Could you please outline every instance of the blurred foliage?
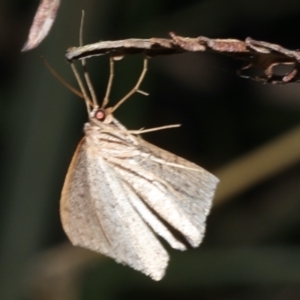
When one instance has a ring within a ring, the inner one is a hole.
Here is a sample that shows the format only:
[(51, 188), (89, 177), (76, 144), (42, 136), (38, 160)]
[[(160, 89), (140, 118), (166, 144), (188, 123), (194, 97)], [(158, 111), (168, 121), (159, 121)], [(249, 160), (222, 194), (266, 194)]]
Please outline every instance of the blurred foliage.
[[(134, 271), (103, 258), (91, 267), (82, 267), (74, 280), (70, 272), (67, 277), (49, 277), (49, 266), (58, 272), (67, 261), (77, 261), (72, 255), (62, 256), (62, 251), (54, 252), (51, 264), (42, 269), (43, 258), (40, 254), (66, 241), (58, 218), (60, 192), (69, 162), (82, 133), (82, 126), (86, 119), (85, 107), (82, 100), (73, 95), (52, 76), (43, 64), (40, 55), (44, 55), (62, 77), (74, 84), (74, 80), (68, 65), (64, 60), (64, 53), (68, 47), (77, 45), (81, 10), (85, 9), (86, 17), (84, 39), (86, 43), (127, 38), (167, 37), (169, 30), (186, 37), (202, 35), (214, 38), (240, 38), (251, 37), (280, 44), (288, 48), (299, 48), (298, 22), (300, 14), (300, 2), (295, 0), (283, 1), (259, 0), (153, 1), (63, 0), (57, 19), (47, 39), (36, 49), (28, 53), (21, 53), (38, 1), (3, 0), (0, 5), (0, 125), (1, 146), (0, 155), (0, 235), (0, 299), (57, 299), (50, 296), (60, 286), (71, 292), (61, 300), (75, 299), (79, 292), (82, 299), (272, 299), (300, 299), (300, 293), (300, 184), (300, 162), (272, 175), (213, 209), (208, 221), (206, 238), (201, 248), (183, 253), (171, 251), (171, 261), (165, 278), (159, 284)], [(237, 62), (211, 54), (186, 54), (169, 57), (159, 57), (151, 60), (148, 73), (141, 87), (151, 96), (135, 95), (116, 112), (117, 118), (130, 129), (147, 128), (181, 122), (182, 128), (144, 134), (144, 138), (152, 143), (197, 163), (213, 172), (253, 150), (257, 149), (298, 125), (300, 114), (300, 86), (296, 84), (281, 86), (264, 85), (237, 77), (235, 71)], [(117, 62), (111, 102), (117, 100), (133, 86), (142, 67), (142, 57), (136, 56)], [(104, 95), (109, 69), (107, 57), (89, 59), (88, 63), (99, 99)], [(55, 261), (58, 252), (63, 259)], [(289, 144), (284, 155), (289, 155)]]

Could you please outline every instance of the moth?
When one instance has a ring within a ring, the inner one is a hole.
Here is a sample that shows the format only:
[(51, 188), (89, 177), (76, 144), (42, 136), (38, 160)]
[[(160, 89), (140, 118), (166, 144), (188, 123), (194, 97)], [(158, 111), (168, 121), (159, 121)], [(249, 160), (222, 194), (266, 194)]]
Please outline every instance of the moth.
[(139, 135), (146, 132), (175, 126), (168, 126), (145, 130), (129, 131), (113, 115), (114, 111), (135, 92), (145, 93), (138, 89), (147, 70), (147, 61), (145, 57), (143, 70), (135, 87), (113, 107), (107, 108), (108, 100), (113, 78), (113, 58), (110, 62), (111, 73), (106, 94), (101, 107), (98, 103), (86, 71), (85, 75), (92, 99), (88, 95), (73, 63), (71, 65), (85, 99), (89, 120), (84, 126), (85, 135), (80, 142), (73, 157), (67, 173), (62, 191), (60, 206), (61, 219), (63, 228), (73, 245), (83, 247), (103, 254), (112, 258), (116, 261), (129, 266), (149, 276), (155, 280), (160, 280), (164, 275), (169, 259), (168, 253), (159, 241), (158, 236), (166, 240), (173, 249), (186, 250), (189, 246), (198, 247), (204, 236), (206, 218), (210, 210), (218, 179), (207, 171), (195, 164), (151, 144), (142, 139)]

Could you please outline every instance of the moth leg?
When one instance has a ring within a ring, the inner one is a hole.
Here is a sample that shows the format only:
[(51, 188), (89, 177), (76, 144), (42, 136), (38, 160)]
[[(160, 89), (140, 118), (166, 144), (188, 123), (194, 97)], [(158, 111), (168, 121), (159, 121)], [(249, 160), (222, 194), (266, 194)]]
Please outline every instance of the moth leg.
[(144, 59), (143, 68), (139, 78), (136, 84), (131, 91), (127, 94), (113, 107), (111, 111), (112, 113), (122, 104), (130, 97), (135, 93), (137, 92), (142, 94), (145, 95), (149, 95), (146, 92), (139, 90), (139, 88), (145, 76), (148, 69), (148, 59), (146, 56)]
[(108, 103), (109, 102), (109, 98), (111, 90), (113, 80), (114, 76), (114, 61), (112, 57), (110, 55), (110, 73), (107, 88), (105, 96), (103, 100), (102, 107), (104, 109)]

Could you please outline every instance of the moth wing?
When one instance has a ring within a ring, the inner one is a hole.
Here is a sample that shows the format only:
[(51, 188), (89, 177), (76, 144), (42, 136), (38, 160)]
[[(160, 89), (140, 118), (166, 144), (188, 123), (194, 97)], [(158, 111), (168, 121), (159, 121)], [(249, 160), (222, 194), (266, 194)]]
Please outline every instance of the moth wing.
[(65, 232), (69, 238), (73, 245), (83, 247), (106, 254), (110, 252), (110, 246), (101, 227), (99, 224), (98, 217), (90, 200), (91, 195), (90, 194), (87, 170), (87, 163), (85, 138), (83, 138), (77, 147), (68, 170), (62, 191), (60, 203), (60, 212), (62, 224)]
[(118, 262), (124, 263), (150, 276), (155, 280), (160, 280), (164, 275), (169, 258), (167, 253), (148, 226), (143, 220), (131, 203), (140, 200), (127, 183), (123, 181), (110, 165), (100, 156), (96, 148), (90, 145), (87, 147), (83, 141), (74, 156), (67, 176), (62, 195), (61, 208), (63, 225), (66, 232), (73, 244), (87, 248), (104, 254), (113, 258)]
[[(143, 140), (139, 140), (139, 145), (133, 155), (116, 163), (116, 169), (127, 182), (133, 187), (135, 191), (150, 209), (154, 211), (162, 220), (181, 233), (193, 247), (197, 247), (201, 242), (204, 235), (206, 218), (210, 210), (218, 179), (213, 175), (199, 166), (184, 159), (148, 143)], [(160, 234), (156, 229), (152, 227), (154, 231)]]

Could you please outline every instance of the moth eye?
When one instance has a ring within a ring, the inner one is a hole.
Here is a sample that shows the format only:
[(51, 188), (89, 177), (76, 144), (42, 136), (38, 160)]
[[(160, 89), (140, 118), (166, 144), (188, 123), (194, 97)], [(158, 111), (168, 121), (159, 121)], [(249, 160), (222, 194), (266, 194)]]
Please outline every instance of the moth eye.
[(98, 120), (100, 121), (104, 121), (104, 120), (106, 116), (105, 111), (102, 109), (98, 109), (95, 113), (94, 117)]

